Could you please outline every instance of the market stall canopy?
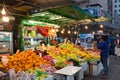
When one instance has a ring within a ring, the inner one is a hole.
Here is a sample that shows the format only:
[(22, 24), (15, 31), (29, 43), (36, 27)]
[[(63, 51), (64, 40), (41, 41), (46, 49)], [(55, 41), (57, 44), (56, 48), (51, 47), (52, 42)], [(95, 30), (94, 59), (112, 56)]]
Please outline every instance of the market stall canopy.
[(4, 3), (8, 9), (11, 15), (27, 16), (28, 12), (37, 12), (45, 10), (48, 10), (48, 8), (50, 12), (61, 15), (65, 17), (66, 17), (76, 20), (81, 20), (80, 23), (86, 23), (86, 22), (88, 23), (92, 21), (91, 18), (92, 20), (94, 16), (89, 13), (86, 12), (82, 9), (74, 5), (71, 6), (72, 2), (73, 4), (72, 0), (27, 0), (29, 1), (23, 0), (3, 0), (5, 1), (0, 0), (0, 6), (2, 9), (3, 5), (3, 1)]
[(65, 6), (56, 8), (50, 9), (46, 11), (40, 11), (35, 13), (35, 12), (30, 14), (29, 18), (28, 19), (28, 20), (32, 20), (36, 21), (49, 23), (52, 24), (56, 24), (60, 26), (72, 25), (79, 24), (87, 24), (93, 22), (99, 22), (104, 21), (109, 19), (106, 17), (99, 18), (95, 16), (89, 12), (83, 9), (78, 7), (79, 6), (73, 5), (68, 5), (70, 6)]
[(48, 10), (49, 11), (53, 13), (61, 15), (69, 18), (77, 20), (90, 19), (94, 18), (94, 16), (92, 14), (85, 12), (86, 11), (82, 9), (75, 5), (69, 5), (71, 6), (66, 6), (52, 9)]
[(89, 13), (85, 12), (84, 10), (80, 8), (75, 5), (71, 5), (67, 6), (57, 8), (51, 9), (50, 9), (47, 11), (43, 11), (38, 13), (34, 13), (30, 15), (29, 20), (33, 20), (36, 21), (49, 23), (56, 24), (62, 26), (71, 25), (81, 23), (79, 24), (84, 24), (92, 22), (92, 19), (96, 18), (95, 17)]
[(25, 16), (26, 16), (29, 11), (31, 11), (35, 12), (40, 10), (44, 10), (54, 8), (62, 6), (64, 6), (72, 4), (71, 0), (0, 0), (0, 8), (4, 7), (3, 6), (3, 1), (4, 3), (10, 12), (10, 14), (14, 15)]
[(33, 14), (29, 17), (29, 20), (33, 20), (36, 21), (50, 23), (52, 24), (63, 25), (61, 26), (65, 25), (69, 25), (67, 24), (71, 25), (69, 24), (74, 24), (76, 20), (71, 19), (66, 17), (64, 17), (60, 15), (55, 14), (48, 11), (46, 11), (42, 12)]
[[(93, 19), (95, 23), (96, 22), (102, 22), (107, 21), (112, 19), (109, 13), (105, 11), (100, 7), (102, 6), (98, 4), (95, 4), (90, 6), (88, 7), (90, 8), (86, 8), (83, 10), (87, 13), (89, 13), (96, 17), (96, 18)], [(99, 7), (97, 6), (94, 5), (99, 5)], [(92, 6), (93, 6), (93, 7), (92, 8)]]

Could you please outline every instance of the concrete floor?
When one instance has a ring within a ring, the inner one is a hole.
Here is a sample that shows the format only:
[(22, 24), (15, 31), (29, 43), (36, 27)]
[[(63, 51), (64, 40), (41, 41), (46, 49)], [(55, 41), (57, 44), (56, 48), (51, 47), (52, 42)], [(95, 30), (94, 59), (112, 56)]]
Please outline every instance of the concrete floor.
[[(110, 59), (109, 71), (108, 78), (106, 79), (103, 80), (120, 80), (120, 60), (118, 60), (116, 56), (111, 56)], [(100, 75), (96, 76), (91, 76), (85, 75), (84, 80), (101, 80), (103, 79), (100, 79)]]

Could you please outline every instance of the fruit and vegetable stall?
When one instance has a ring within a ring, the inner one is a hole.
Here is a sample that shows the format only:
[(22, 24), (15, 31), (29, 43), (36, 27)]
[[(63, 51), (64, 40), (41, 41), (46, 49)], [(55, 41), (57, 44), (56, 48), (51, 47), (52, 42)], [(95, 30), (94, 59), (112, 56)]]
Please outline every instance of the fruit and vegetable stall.
[[(58, 45), (60, 46), (49, 46), (51, 45), (45, 46), (38, 46), (37, 50), (33, 50), (29, 49), (24, 51), (19, 51), (19, 50), (13, 55), (5, 56), (1, 57), (0, 67), (2, 71), (6, 72), (4, 73), (9, 73), (10, 78), (11, 80), (15, 80), (19, 79), (22, 80), (23, 78), (29, 80), (33, 79), (34, 80), (49, 80), (49, 78), (54, 76), (56, 71), (61, 69), (67, 66), (75, 66), (82, 67), (83, 62), (84, 63), (95, 62), (99, 61), (100, 58), (99, 53), (100, 53), (99, 50), (87, 50), (80, 46), (73, 44), (72, 44), (68, 42), (64, 42), (60, 44)], [(54, 80), (54, 78), (51, 79)], [(43, 47), (45, 48), (40, 48)], [(42, 50), (43, 49), (45, 50)]]

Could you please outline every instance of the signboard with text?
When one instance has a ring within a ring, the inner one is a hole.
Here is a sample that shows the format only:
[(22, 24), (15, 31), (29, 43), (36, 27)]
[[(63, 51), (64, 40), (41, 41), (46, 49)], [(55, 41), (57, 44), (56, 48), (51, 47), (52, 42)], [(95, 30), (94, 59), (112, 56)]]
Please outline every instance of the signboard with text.
[(101, 16), (105, 16), (105, 11), (103, 10), (99, 7), (95, 6), (96, 7), (92, 7), (84, 9), (86, 12), (90, 13), (94, 16), (101, 17)]
[(93, 34), (79, 34), (79, 36), (81, 40), (81, 46), (86, 48), (87, 49), (93, 49), (94, 36)]

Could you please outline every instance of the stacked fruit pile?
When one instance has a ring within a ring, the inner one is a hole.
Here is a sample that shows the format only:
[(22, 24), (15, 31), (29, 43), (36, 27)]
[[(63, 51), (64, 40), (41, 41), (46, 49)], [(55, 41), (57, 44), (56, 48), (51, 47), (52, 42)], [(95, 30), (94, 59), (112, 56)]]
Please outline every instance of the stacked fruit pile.
[(42, 59), (50, 62), (52, 66), (53, 64), (54, 66), (54, 62), (52, 57), (48, 55), (47, 55), (42, 58)]
[[(96, 50), (92, 50), (88, 51), (81, 47), (77, 46), (73, 44), (68, 43), (64, 43), (60, 45), (59, 46), (58, 48), (54, 46), (47, 46), (46, 48), (47, 54), (45, 56), (41, 57), (40, 58), (39, 54), (36, 54), (35, 51), (31, 50), (22, 51), (22, 52), (17, 51), (13, 56), (9, 56), (7, 57), (8, 59), (8, 63), (5, 65), (6, 71), (11, 70), (9, 69), (14, 68), (16, 72), (21, 71), (19, 70), (26, 71), (30, 71), (30, 69), (33, 70), (33, 68), (38, 68), (44, 72), (46, 72), (50, 74), (54, 73), (54, 71), (57, 70), (53, 67), (55, 66), (57, 68), (62, 68), (68, 65), (69, 63), (68, 61), (74, 60), (72, 61), (80, 62), (81, 59), (85, 61), (96, 61), (100, 59), (99, 53), (100, 52)], [(42, 71), (38, 71), (37, 69), (37, 71), (39, 74), (40, 76), (41, 72)], [(43, 51), (38, 51), (43, 54), (45, 54), (41, 52)]]
[[(48, 54), (52, 56), (54, 58), (59, 62), (61, 62), (63, 60), (64, 63), (66, 61), (64, 60), (68, 60), (71, 59), (77, 61), (79, 61), (81, 58), (87, 61), (96, 60), (96, 61), (100, 59), (99, 52), (100, 51), (91, 51), (93, 50), (88, 51), (81, 47), (68, 43), (64, 43), (60, 45), (59, 48), (58, 48), (54, 46), (48, 47), (47, 50)], [(58, 59), (57, 57), (58, 55)]]
[(36, 26), (38, 34), (39, 33), (43, 35), (41, 36), (49, 37), (50, 36), (49, 31), (50, 31), (50, 27), (46, 26), (42, 27), (43, 26)]
[(88, 61), (96, 61), (100, 60), (100, 51), (96, 51), (98, 50), (94, 51), (90, 50), (91, 51), (87, 51), (87, 55), (85, 56), (85, 60)]
[(6, 65), (6, 68), (7, 72), (10, 68), (14, 68), (16, 72), (17, 71), (21, 70), (25, 71), (33, 67), (38, 67), (44, 64), (51, 66), (51, 63), (49, 61), (45, 60), (42, 59), (42, 57), (41, 59), (39, 55), (35, 55), (37, 54), (33, 51), (31, 50), (28, 50), (20, 52), (15, 52), (17, 53), (12, 56), (8, 56), (9, 61)]
[(45, 80), (43, 79), (49, 77), (47, 73), (44, 71), (38, 68), (32, 68), (26, 71), (26, 73), (30, 75), (32, 76), (30, 77), (34, 77), (31, 79), (40, 80)]

